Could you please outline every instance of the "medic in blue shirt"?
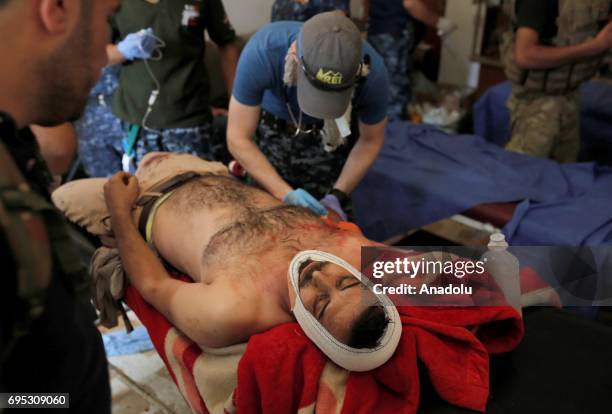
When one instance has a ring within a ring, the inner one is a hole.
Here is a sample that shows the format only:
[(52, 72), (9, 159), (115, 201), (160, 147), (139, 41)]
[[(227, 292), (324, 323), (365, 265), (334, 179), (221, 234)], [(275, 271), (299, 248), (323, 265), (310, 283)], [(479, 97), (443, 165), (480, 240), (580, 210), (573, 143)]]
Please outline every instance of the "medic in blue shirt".
[(264, 27), (253, 36), (243, 51), (238, 66), (229, 112), (227, 136), (230, 151), (252, 178), (273, 195), (287, 204), (303, 206), (322, 216), (330, 210), (344, 220), (350, 212), (350, 194), (363, 178), (376, 158), (384, 142), (389, 85), (387, 72), (381, 58), (369, 44), (363, 41), (357, 27), (342, 12), (326, 12), (313, 17), (304, 24), (296, 22), (277, 22)]

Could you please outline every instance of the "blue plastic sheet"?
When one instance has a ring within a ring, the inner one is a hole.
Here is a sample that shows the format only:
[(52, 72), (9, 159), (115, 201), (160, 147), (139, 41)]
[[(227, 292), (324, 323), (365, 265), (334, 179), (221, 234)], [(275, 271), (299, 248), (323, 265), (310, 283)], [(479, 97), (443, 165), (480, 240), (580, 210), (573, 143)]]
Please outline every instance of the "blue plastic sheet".
[(146, 330), (144, 327), (140, 327), (128, 334), (124, 331), (122, 331), (103, 334), (103, 340), (107, 356), (116, 356), (140, 353), (152, 350), (154, 347)]
[(356, 221), (368, 237), (381, 241), (464, 211), (483, 203), (529, 201), (521, 206), (507, 230), (512, 242), (525, 240), (532, 244), (545, 244), (551, 241), (572, 245), (611, 242), (612, 196), (612, 169), (589, 164), (560, 165), (552, 161), (507, 152), (479, 137), (464, 135), (457, 136), (449, 135), (432, 127), (412, 125), (398, 122), (389, 124), (386, 134), (386, 141), (379, 157), (353, 195)]

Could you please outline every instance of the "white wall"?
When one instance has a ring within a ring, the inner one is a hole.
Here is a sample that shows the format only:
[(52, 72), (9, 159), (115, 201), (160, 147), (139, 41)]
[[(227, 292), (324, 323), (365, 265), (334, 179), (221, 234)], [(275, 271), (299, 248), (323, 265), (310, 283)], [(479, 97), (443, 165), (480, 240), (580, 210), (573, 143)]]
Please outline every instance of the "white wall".
[(252, 33), (258, 30), (260, 27), (269, 22), (271, 9), (274, 0), (222, 0), (229, 18), (239, 35)]
[[(227, 13), (234, 27), (239, 35), (253, 33), (265, 24), (269, 22), (271, 9), (274, 0), (222, 0)], [(360, 17), (362, 14), (362, 0), (351, 0), (351, 12), (354, 17)]]
[(458, 25), (458, 29), (447, 38), (443, 43), (439, 80), (441, 83), (445, 83), (463, 86), (477, 87), (479, 79), (480, 65), (469, 61), (472, 53), (474, 35), (477, 18), (478, 4), (472, 0), (447, 0), (446, 12), (446, 16), (452, 20)]

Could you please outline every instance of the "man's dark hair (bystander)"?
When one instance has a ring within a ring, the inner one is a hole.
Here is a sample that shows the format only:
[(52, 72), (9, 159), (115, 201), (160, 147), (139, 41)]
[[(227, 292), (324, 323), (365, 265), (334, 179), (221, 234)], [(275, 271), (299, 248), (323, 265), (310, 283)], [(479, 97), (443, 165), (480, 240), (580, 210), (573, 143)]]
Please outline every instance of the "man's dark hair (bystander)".
[(389, 322), (387, 315), (383, 306), (373, 306), (365, 309), (356, 321), (353, 326), (350, 340), (348, 345), (354, 348), (374, 348), (379, 345), (381, 339)]

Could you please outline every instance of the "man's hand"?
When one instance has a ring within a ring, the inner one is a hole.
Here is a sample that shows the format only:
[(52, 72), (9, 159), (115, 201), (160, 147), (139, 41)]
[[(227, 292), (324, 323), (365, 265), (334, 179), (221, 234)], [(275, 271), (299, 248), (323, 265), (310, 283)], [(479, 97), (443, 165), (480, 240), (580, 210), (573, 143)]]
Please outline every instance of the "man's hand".
[(595, 40), (601, 48), (603, 53), (608, 50), (612, 48), (612, 20), (598, 33)]
[(320, 200), (321, 204), (326, 207), (328, 211), (335, 213), (338, 217), (340, 221), (347, 221), (348, 219), (346, 214), (343, 210), (340, 202), (336, 196), (332, 194), (328, 194)]
[(310, 194), (303, 189), (298, 189), (290, 192), (284, 197), (283, 202), (286, 204), (305, 207), (309, 209), (319, 216), (326, 216), (327, 212), (326, 208)]
[(443, 39), (449, 36), (453, 32), (457, 29), (457, 25), (451, 20), (445, 17), (440, 17), (436, 25), (437, 31), (438, 36)]
[(125, 214), (131, 217), (131, 210), (137, 199), (140, 191), (138, 181), (136, 177), (128, 173), (122, 172), (118, 172), (108, 180), (104, 187), (104, 195), (107, 206), (112, 217)]
[(211, 107), (211, 110), (214, 117), (223, 117), (223, 116), (227, 117), (228, 113), (228, 110), (224, 108), (218, 107)]
[(134, 33), (128, 34), (125, 39), (117, 44), (117, 49), (127, 60), (142, 59), (150, 59), (157, 43), (152, 28), (147, 28)]
[(456, 29), (456, 25), (450, 20), (441, 16), (429, 3), (423, 0), (403, 0), (404, 7), (411, 16), (421, 22), (431, 27), (435, 27), (438, 31), (438, 35), (441, 37), (445, 37)]

